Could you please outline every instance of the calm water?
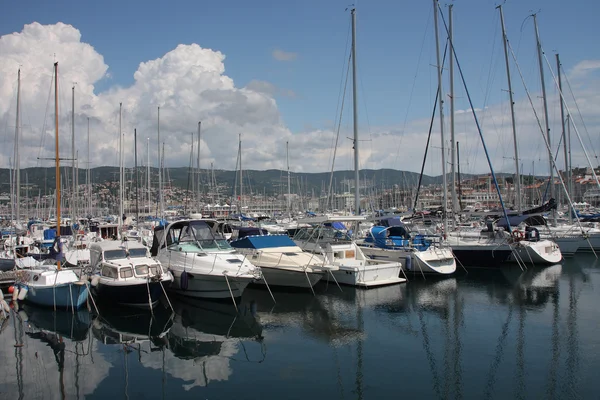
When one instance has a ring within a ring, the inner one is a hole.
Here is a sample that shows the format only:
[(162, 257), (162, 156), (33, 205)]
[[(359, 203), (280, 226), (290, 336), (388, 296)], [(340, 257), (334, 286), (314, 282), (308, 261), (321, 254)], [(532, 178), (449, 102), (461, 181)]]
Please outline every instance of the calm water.
[(155, 311), (154, 318), (147, 314), (132, 315), (121, 310), (101, 309), (101, 317), (94, 318), (86, 312), (54, 314), (50, 311), (25, 305), (0, 328), (0, 398), (116, 398), (273, 399), (308, 399), (459, 398), (463, 399), (554, 398), (599, 398), (600, 356), (600, 266), (593, 256), (580, 255), (564, 264), (542, 269), (471, 272), (447, 279), (413, 279), (407, 284), (365, 291), (344, 287), (342, 292), (333, 284), (319, 283), (316, 294), (275, 292), (276, 305), (264, 289), (247, 290), (236, 314), (232, 304), (173, 299), (174, 314), (164, 308)]

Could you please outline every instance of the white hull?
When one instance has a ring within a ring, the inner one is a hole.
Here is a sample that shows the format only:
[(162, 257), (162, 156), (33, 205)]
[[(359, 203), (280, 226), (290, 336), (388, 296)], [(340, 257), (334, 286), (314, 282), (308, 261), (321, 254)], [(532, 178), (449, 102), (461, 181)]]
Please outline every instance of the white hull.
[(527, 264), (539, 265), (548, 264), (554, 264), (559, 263), (562, 259), (562, 254), (557, 244), (549, 240), (541, 240), (536, 242), (524, 241), (518, 242), (509, 258), (509, 261), (514, 262), (522, 261)]
[(227, 276), (228, 283), (224, 275), (219, 276), (188, 272), (188, 285), (186, 290), (181, 287), (181, 276), (183, 271), (172, 270), (174, 278), (172, 285), (167, 289), (180, 295), (197, 298), (220, 299), (229, 299), (233, 296), (235, 298), (241, 297), (243, 292), (250, 282), (252, 282), (253, 278), (244, 276)]
[[(404, 271), (413, 271), (426, 273), (441, 274), (445, 275), (454, 273), (456, 270), (456, 261), (450, 248), (439, 248), (435, 249), (432, 247), (425, 251), (417, 251), (397, 249), (384, 249), (382, 248), (361, 246), (362, 251), (368, 256), (377, 260), (382, 260), (396, 262), (402, 262)], [(411, 258), (411, 264), (409, 267), (406, 262), (408, 256)]]
[(348, 285), (363, 287), (374, 287), (402, 283), (407, 279), (399, 277), (402, 266), (400, 262), (383, 262), (385, 263), (372, 264), (363, 266), (339, 265), (339, 270), (332, 272), (338, 283)]

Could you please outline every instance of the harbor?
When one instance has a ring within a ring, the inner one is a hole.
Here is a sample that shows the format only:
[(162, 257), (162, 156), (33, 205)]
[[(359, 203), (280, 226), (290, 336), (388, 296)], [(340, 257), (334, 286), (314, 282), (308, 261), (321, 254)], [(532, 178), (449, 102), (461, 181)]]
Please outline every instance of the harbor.
[[(383, 399), (401, 397), (431, 399), (585, 399), (598, 397), (596, 378), (600, 363), (597, 302), (600, 279), (600, 170), (598, 166), (596, 98), (600, 64), (547, 26), (567, 22), (562, 7), (544, 15), (515, 4), (460, 6), (454, 23), (454, 3), (363, 5), (279, 4), (257, 0), (252, 8), (189, 4), (178, 20), (146, 3), (139, 14), (112, 15), (115, 38), (93, 37), (95, 25), (72, 14), (87, 30), (61, 22), (43, 24), (29, 18), (54, 21), (35, 7), (7, 19), (26, 22), (21, 31), (0, 32), (0, 115), (6, 132), (0, 162), (0, 220), (0, 397), (22, 399), (123, 398), (264, 399)], [(135, 24), (140, 37), (126, 45), (125, 21), (156, 14), (162, 24)], [(578, 34), (583, 42), (586, 25), (578, 20), (560, 33)], [(125, 80), (126, 62), (137, 64), (137, 71)], [(342, 60), (339, 87), (333, 85), (340, 72), (332, 54)], [(100, 48), (117, 67), (109, 69)], [(285, 52), (276, 40), (296, 47)]]

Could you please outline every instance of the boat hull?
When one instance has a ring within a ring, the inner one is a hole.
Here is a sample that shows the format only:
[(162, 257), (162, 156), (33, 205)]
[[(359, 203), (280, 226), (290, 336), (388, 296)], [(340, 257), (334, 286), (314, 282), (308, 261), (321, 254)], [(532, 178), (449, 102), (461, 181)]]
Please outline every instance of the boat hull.
[(596, 234), (590, 234), (588, 238), (583, 240), (580, 245), (580, 246), (577, 251), (585, 252), (589, 252), (596, 251), (600, 250), (600, 234), (594, 233)]
[[(456, 262), (454, 254), (450, 248), (441, 248), (435, 249), (432, 247), (424, 251), (414, 251), (411, 249), (388, 249), (373, 247), (362, 247), (364, 254), (376, 260), (382, 260), (396, 262), (400, 262), (403, 264), (402, 268), (407, 272), (421, 272), (431, 274), (440, 274), (445, 275), (454, 273), (456, 270)], [(410, 266), (406, 261), (408, 256), (411, 258)]]
[(550, 265), (559, 263), (562, 259), (562, 254), (557, 244), (549, 240), (541, 240), (536, 242), (519, 242), (514, 248), (514, 250), (509, 258), (509, 262), (524, 262), (525, 264), (542, 265)]
[(187, 272), (188, 278), (188, 283), (187, 288), (182, 287), (181, 278), (183, 271), (179, 271), (171, 269), (174, 279), (168, 290), (180, 295), (197, 298), (218, 299), (239, 298), (249, 283), (253, 282), (253, 277), (247, 276), (227, 276), (229, 286), (224, 275), (210, 275), (192, 272)]
[(86, 302), (88, 295), (88, 286), (83, 282), (69, 282), (71, 283), (59, 284), (55, 286), (38, 287), (40, 286), (27, 285), (28, 289), (26, 297), (26, 301), (30, 302), (37, 305), (48, 307), (64, 308), (79, 308)]
[(164, 294), (160, 281), (152, 281), (147, 284), (144, 282), (133, 284), (127, 284), (113, 285), (106, 283), (99, 282), (97, 286), (93, 289), (94, 293), (100, 301), (110, 303), (139, 308), (152, 308), (156, 306), (161, 298)]
[(363, 266), (339, 265), (339, 270), (333, 271), (333, 275), (338, 283), (348, 285), (366, 288), (396, 284), (406, 282), (406, 279), (399, 277), (402, 266), (400, 262), (384, 262), (386, 263), (368, 264)]
[(512, 252), (511, 248), (507, 245), (503, 246), (461, 246), (453, 247), (453, 252), (460, 265), (468, 267), (497, 268), (508, 262), (511, 256)]

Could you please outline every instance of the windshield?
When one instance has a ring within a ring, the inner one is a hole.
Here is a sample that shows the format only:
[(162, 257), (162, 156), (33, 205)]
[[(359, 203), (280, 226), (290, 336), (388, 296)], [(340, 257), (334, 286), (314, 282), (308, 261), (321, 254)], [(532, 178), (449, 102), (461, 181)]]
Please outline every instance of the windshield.
[(117, 250), (109, 250), (104, 252), (104, 258), (105, 260), (109, 260), (122, 259), (127, 257), (125, 249), (119, 249)]
[(137, 248), (133, 249), (129, 249), (129, 256), (133, 258), (141, 258), (146, 257), (147, 251), (145, 248)]

